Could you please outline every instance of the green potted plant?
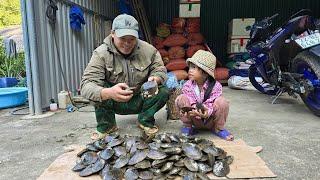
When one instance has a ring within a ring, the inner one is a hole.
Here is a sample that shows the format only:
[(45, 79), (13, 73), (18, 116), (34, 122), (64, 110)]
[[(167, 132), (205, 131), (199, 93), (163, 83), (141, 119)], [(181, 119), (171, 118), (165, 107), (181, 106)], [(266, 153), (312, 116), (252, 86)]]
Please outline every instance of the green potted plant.
[(23, 53), (18, 54), (17, 58), (10, 58), (6, 57), (4, 50), (4, 48), (2, 44), (0, 44), (0, 88), (9, 87), (11, 87), (17, 85), (18, 81), (17, 78), (22, 78), (25, 76), (25, 72), (24, 55)]
[(12, 71), (13, 67), (12, 62), (11, 62), (7, 60), (5, 62), (0, 69), (0, 75), (1, 73), (0, 82), (0, 88), (9, 87), (11, 87), (17, 85), (18, 81), (16, 77), (15, 78)]

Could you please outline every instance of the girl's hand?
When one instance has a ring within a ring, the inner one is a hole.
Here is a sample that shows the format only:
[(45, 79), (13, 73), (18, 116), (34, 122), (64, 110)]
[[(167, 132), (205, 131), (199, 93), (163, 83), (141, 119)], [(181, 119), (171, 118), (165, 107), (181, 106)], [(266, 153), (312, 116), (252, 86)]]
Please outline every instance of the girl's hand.
[(204, 107), (201, 109), (193, 110), (188, 113), (189, 116), (192, 117), (200, 117), (202, 119), (207, 119), (209, 117), (208, 112), (208, 108)]
[(209, 117), (208, 112), (208, 108), (207, 108), (203, 106), (201, 110), (200, 108), (198, 111), (200, 115), (201, 118), (206, 119)]
[(188, 113), (181, 110), (180, 109), (179, 115), (180, 113), (180, 117), (188, 116)]
[(188, 115), (191, 117), (201, 117), (199, 112), (198, 111), (194, 109), (194, 110), (188, 112)]

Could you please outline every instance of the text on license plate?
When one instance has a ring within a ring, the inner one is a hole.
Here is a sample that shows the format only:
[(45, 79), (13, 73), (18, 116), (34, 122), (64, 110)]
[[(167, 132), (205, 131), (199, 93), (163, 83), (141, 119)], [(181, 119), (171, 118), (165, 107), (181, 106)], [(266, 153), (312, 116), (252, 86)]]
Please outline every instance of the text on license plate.
[(320, 44), (320, 33), (313, 33), (315, 34), (311, 34), (307, 36), (305, 36), (295, 40), (295, 41), (300, 47), (304, 49)]

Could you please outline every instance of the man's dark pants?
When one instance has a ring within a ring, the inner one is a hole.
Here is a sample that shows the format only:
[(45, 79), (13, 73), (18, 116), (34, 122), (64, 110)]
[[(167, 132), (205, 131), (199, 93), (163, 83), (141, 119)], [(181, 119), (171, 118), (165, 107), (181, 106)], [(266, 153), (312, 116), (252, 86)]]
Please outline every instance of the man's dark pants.
[[(116, 126), (115, 114), (125, 115), (132, 114), (138, 114), (138, 119), (139, 123), (145, 126), (149, 127), (153, 127), (155, 123), (154, 114), (162, 108), (166, 103), (169, 97), (169, 93), (168, 89), (164, 86), (159, 86), (159, 90), (158, 94), (152, 97), (148, 98), (144, 98), (138, 93), (134, 95), (130, 101), (126, 102), (117, 102), (113, 100), (108, 100), (100, 102), (95, 104), (95, 112), (97, 123), (97, 131), (102, 133), (106, 132), (112, 128)], [(111, 84), (106, 84), (105, 87), (111, 87)]]

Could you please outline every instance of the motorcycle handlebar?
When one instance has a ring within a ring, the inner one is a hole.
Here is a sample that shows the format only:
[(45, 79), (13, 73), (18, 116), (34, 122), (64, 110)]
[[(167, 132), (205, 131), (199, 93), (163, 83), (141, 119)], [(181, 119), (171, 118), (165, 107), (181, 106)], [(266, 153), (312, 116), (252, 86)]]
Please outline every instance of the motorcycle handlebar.
[(267, 17), (262, 20), (261, 21), (256, 23), (256, 27), (259, 28), (265, 28), (271, 25), (272, 21), (270, 21), (279, 15), (278, 13), (275, 14), (270, 17)]
[(275, 14), (272, 16), (267, 18), (268, 20), (272, 20), (273, 19), (279, 15), (277, 12), (276, 14)]
[(258, 21), (253, 25), (254, 26), (249, 28), (251, 29), (247, 28), (245, 29), (249, 30), (258, 29), (262, 29), (266, 28), (271, 25), (272, 22), (270, 21), (279, 15), (278, 13), (275, 14), (270, 17), (267, 17), (260, 21)]

